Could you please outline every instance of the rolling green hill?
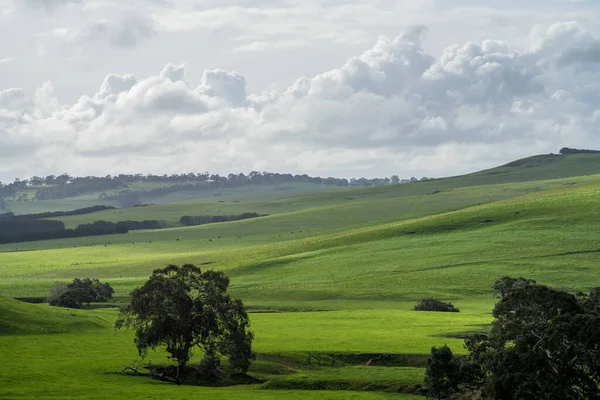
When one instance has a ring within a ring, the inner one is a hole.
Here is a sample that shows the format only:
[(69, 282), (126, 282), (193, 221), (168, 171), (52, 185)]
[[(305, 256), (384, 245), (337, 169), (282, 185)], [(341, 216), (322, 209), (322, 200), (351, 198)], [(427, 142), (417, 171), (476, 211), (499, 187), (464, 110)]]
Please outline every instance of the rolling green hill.
[[(600, 173), (600, 154), (577, 154), (557, 155), (551, 154), (535, 156), (515, 161), (499, 167), (471, 174), (408, 184), (401, 190), (388, 188), (389, 186), (376, 188), (385, 191), (389, 190), (403, 196), (423, 195), (436, 190), (443, 190), (462, 187), (565, 178), (573, 176), (582, 176)], [(300, 182), (293, 182), (280, 185), (253, 185), (234, 188), (227, 188), (203, 192), (181, 191), (165, 195), (144, 197), (143, 202), (154, 204), (167, 204), (185, 202), (210, 203), (225, 202), (263, 202), (268, 200), (305, 194), (323, 193), (325, 198), (330, 193), (340, 192), (348, 193), (347, 188)], [(18, 193), (15, 199), (9, 199), (9, 210), (17, 214), (34, 213), (50, 211), (66, 211), (100, 204), (116, 206), (116, 201), (98, 200), (99, 192), (76, 197), (54, 200), (19, 202), (14, 200), (23, 194), (27, 194), (30, 200), (35, 196), (35, 189), (28, 189)], [(127, 189), (134, 190), (171, 186), (167, 183), (131, 183)], [(352, 193), (361, 196), (366, 193), (372, 193), (373, 188), (354, 188)]]
[[(193, 201), (200, 201), (204, 203), (216, 203), (220, 201), (264, 201), (285, 196), (297, 195), (307, 193), (334, 192), (343, 188), (336, 186), (298, 182), (292, 182), (279, 185), (271, 184), (260, 184), (231, 188), (225, 188), (203, 191), (179, 191), (163, 195), (150, 195), (142, 196), (142, 201), (147, 204), (168, 204), (176, 202)], [(16, 201), (21, 195), (26, 194), (30, 200), (35, 197), (35, 188), (18, 192), (14, 198), (7, 199), (9, 211), (18, 214), (23, 214), (58, 211), (66, 211), (98, 205), (118, 206), (118, 202), (114, 200), (99, 200), (100, 192), (61, 199), (26, 201), (28, 202)], [(168, 187), (172, 185), (167, 183), (134, 183), (120, 190), (127, 189), (131, 190), (150, 189), (158, 187)], [(107, 191), (109, 195), (115, 191)]]
[[(180, 217), (184, 215), (217, 215), (238, 214), (244, 212), (253, 212), (273, 214), (303, 210), (317, 207), (336, 206), (351, 203), (406, 197), (412, 198), (412, 203), (420, 203), (424, 196), (435, 195), (443, 192), (443, 198), (452, 190), (474, 187), (481, 187), (481, 191), (476, 190), (466, 193), (457, 193), (454, 197), (461, 196), (465, 201), (459, 202), (454, 199), (439, 198), (437, 208), (443, 210), (448, 210), (480, 202), (487, 202), (503, 198), (513, 197), (534, 191), (571, 184), (569, 178), (577, 176), (579, 182), (586, 180), (586, 176), (600, 173), (600, 154), (572, 154), (570, 155), (539, 155), (520, 160), (495, 168), (467, 175), (399, 185), (392, 185), (369, 188), (332, 188), (325, 190), (322, 185), (306, 185), (293, 191), (280, 191), (274, 197), (273, 187), (251, 187), (256, 196), (243, 194), (214, 198), (205, 198), (198, 200), (170, 203), (155, 206), (100, 212), (89, 215), (61, 218), (70, 227), (96, 220), (105, 220), (109, 221), (155, 219), (167, 221), (171, 226), (177, 226)], [(301, 195), (303, 189), (306, 193)]]
[[(181, 215), (219, 215), (253, 211), (271, 215), (250, 220), (64, 240), (34, 242), (0, 246), (0, 293), (15, 297), (43, 297), (54, 281), (90, 276), (110, 283), (117, 291), (117, 302), (124, 301), (129, 291), (144, 281), (153, 269), (169, 263), (195, 263), (201, 267), (224, 270), (232, 279), (232, 291), (249, 306), (258, 359), (249, 373), (267, 381), (263, 384), (231, 388), (178, 387), (116, 373), (137, 359), (131, 334), (111, 330), (116, 309), (74, 311), (20, 303), (0, 296), (0, 355), (9, 361), (0, 366), (0, 398), (42, 397), (89, 397), (89, 384), (115, 397), (140, 398), (298, 398), (404, 399), (417, 397), (389, 392), (406, 391), (422, 380), (424, 361), (431, 346), (450, 344), (455, 352), (463, 352), (461, 338), (465, 333), (486, 331), (495, 299), (491, 289), (494, 280), (502, 275), (524, 276), (552, 286), (578, 292), (600, 285), (600, 174), (600, 157), (594, 153), (563, 156), (537, 156), (465, 176), (402, 185), (343, 190), (244, 202), (185, 202), (61, 218), (69, 226), (93, 220), (163, 219), (175, 227)], [(462, 312), (450, 314), (413, 312), (411, 307), (425, 295), (452, 301)], [(368, 356), (390, 354), (396, 361), (388, 367), (365, 367)], [(149, 355), (152, 363), (168, 362), (161, 351)], [(320, 366), (307, 364), (308, 353), (326, 361)], [(21, 384), (26, 378), (40, 383), (34, 388)], [(39, 366), (40, 357), (53, 368), (49, 371)], [(9, 353), (7, 349), (25, 348), (19, 353)], [(342, 389), (346, 391), (318, 391), (314, 389)]]
[(0, 296), (0, 315), (2, 318), (0, 321), (0, 335), (35, 335), (52, 334), (82, 331), (92, 329), (104, 328), (110, 324), (107, 320), (95, 314), (83, 311), (50, 307), (46, 304), (30, 304), (21, 302), (4, 296)]

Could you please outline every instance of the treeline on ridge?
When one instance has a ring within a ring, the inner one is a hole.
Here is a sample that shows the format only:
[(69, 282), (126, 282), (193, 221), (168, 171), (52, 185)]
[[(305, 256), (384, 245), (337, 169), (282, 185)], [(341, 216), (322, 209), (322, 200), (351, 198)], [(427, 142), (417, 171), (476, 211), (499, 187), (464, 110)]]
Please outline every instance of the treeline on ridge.
[(96, 212), (108, 210), (117, 209), (116, 207), (103, 205), (97, 205), (89, 207), (68, 211), (47, 212), (28, 214), (15, 216), (13, 213), (8, 213), (0, 214), (0, 217), (9, 217), (25, 219), (32, 219), (49, 218), (67, 216), (83, 215)]
[[(278, 185), (286, 183), (297, 182), (338, 186), (377, 186), (418, 181), (415, 177), (408, 179), (400, 179), (396, 174), (390, 177), (369, 179), (364, 177), (357, 179), (311, 177), (306, 174), (298, 175), (253, 171), (248, 174), (241, 173), (222, 176), (218, 174), (200, 173), (193, 173), (165, 175), (121, 174), (114, 176), (96, 177), (92, 176), (82, 177), (73, 177), (68, 174), (63, 174), (59, 176), (51, 175), (44, 178), (36, 176), (23, 180), (17, 179), (13, 182), (8, 184), (0, 184), (0, 199), (4, 198), (13, 197), (20, 191), (29, 188), (36, 188), (35, 196), (31, 198), (26, 194), (21, 195), (17, 201), (58, 199), (72, 197), (92, 193), (102, 193), (104, 199), (111, 199), (118, 200), (125, 195), (133, 193), (139, 195), (157, 195), (186, 190), (197, 191), (236, 187), (253, 184), (267, 184)], [(150, 189), (124, 190), (132, 183), (168, 183), (169, 186)], [(116, 193), (106, 193), (117, 189), (123, 189)], [(420, 180), (432, 179), (424, 177)]]
[[(66, 229), (63, 221), (40, 219), (29, 215), (15, 216), (8, 214), (2, 214), (0, 217), (0, 244), (25, 242), (32, 241), (81, 237), (114, 234), (122, 234), (127, 233), (131, 230), (152, 229), (158, 229), (165, 226), (164, 222), (155, 220), (135, 221), (120, 221), (116, 222), (100, 221), (79, 225), (73, 229)], [(35, 216), (39, 214), (31, 214)]]
[(181, 225), (190, 226), (201, 225), (206, 224), (224, 222), (235, 221), (253, 218), (268, 216), (268, 214), (248, 213), (244, 213), (237, 215), (208, 216), (182, 216), (179, 221)]
[(578, 149), (577, 149), (565, 147), (560, 150), (560, 154), (566, 155), (571, 154), (595, 154), (600, 153), (600, 151), (596, 150)]

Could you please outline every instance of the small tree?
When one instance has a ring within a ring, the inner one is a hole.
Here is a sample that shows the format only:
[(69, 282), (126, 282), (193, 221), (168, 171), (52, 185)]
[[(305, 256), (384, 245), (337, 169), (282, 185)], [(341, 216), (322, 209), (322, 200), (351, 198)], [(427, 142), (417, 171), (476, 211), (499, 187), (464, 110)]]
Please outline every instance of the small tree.
[(431, 354), (427, 360), (427, 364), (425, 380), (425, 384), (428, 390), (428, 397), (438, 399), (447, 398), (456, 391), (458, 384), (455, 378), (458, 368), (458, 364), (454, 357), (450, 348), (446, 345), (439, 348), (433, 347), (431, 350)]
[(251, 347), (253, 335), (249, 328), (249, 319), (241, 300), (233, 299), (227, 294), (229, 280), (222, 272), (210, 271), (203, 272), (194, 265), (186, 264), (181, 267), (170, 265), (163, 269), (157, 269), (143, 286), (134, 290), (131, 294), (131, 303), (123, 308), (115, 325), (117, 329), (125, 327), (135, 329), (135, 343), (141, 357), (145, 356), (148, 350), (163, 346), (178, 365), (176, 379), (181, 382), (194, 347), (199, 346), (206, 356), (200, 365), (205, 376), (216, 377), (220, 375), (220, 355), (228, 356), (231, 367), (238, 372), (246, 373), (254, 356)]
[(424, 311), (445, 312), (460, 312), (452, 303), (448, 303), (432, 298), (426, 298), (419, 301), (420, 302), (414, 306), (414, 310), (419, 311)]
[(56, 282), (55, 286), (51, 289), (47, 299), (50, 305), (71, 308), (82, 308), (85, 303), (98, 302), (106, 302), (112, 298), (114, 291), (112, 287), (107, 283), (102, 283), (97, 279), (84, 278), (84, 279), (74, 278), (73, 282), (69, 283), (60, 282)]

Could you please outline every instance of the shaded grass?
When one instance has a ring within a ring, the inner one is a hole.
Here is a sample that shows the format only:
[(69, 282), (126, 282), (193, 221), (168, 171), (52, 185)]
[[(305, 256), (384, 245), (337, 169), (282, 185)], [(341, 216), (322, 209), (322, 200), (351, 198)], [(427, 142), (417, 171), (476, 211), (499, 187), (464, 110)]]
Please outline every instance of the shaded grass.
[(33, 305), (20, 302), (0, 295), (0, 335), (14, 334), (19, 335), (28, 335), (51, 334), (82, 331), (85, 330), (102, 328), (107, 325), (107, 320), (100, 316), (82, 312), (78, 310), (59, 308), (51, 308), (47, 304), (39, 305)]

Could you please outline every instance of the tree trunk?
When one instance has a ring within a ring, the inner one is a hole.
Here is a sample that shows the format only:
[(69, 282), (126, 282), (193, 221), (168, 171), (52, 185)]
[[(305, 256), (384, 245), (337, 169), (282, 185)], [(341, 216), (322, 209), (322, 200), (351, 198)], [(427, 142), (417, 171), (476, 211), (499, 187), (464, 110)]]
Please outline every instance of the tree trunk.
[(183, 361), (180, 361), (178, 364), (176, 376), (176, 383), (179, 385), (184, 383), (184, 379), (186, 366), (187, 364), (187, 360)]

